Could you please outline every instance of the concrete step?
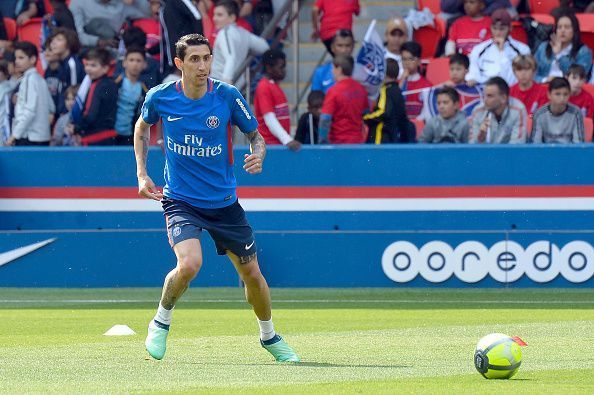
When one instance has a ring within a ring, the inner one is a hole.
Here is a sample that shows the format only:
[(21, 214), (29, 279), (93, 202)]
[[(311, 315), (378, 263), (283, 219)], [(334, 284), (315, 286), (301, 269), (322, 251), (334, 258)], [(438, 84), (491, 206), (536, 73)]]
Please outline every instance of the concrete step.
[[(299, 81), (306, 82), (310, 77), (313, 73), (318, 62), (299, 62), (298, 69)], [(294, 71), (293, 62), (289, 62), (287, 65), (285, 81), (288, 82), (292, 82), (293, 80)]]
[[(299, 43), (299, 62), (318, 62), (323, 53), (327, 52), (325, 47), (322, 43), (318, 41), (319, 42), (307, 42)], [(286, 43), (283, 50), (284, 50), (287, 60), (287, 62), (291, 62), (294, 56), (293, 51), (293, 47), (292, 43)]]
[[(361, 41), (364, 37), (367, 30), (373, 19), (374, 18), (358, 18), (354, 20), (353, 27), (353, 33), (356, 41)], [(311, 23), (300, 22), (299, 31), (299, 42), (310, 42), (311, 34), (313, 30)], [(377, 20), (376, 25), (376, 30), (382, 38), (386, 25), (386, 20)]]

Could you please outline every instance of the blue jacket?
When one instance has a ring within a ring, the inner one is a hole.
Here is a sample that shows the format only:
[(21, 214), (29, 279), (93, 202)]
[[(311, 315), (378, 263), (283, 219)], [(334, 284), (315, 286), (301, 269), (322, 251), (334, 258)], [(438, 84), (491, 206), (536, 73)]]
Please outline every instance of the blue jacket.
[[(585, 68), (587, 76), (589, 75), (592, 65), (592, 52), (586, 45), (582, 45), (576, 54), (576, 58), (572, 58), (568, 55), (562, 56), (559, 60), (559, 67), (565, 75), (570, 66), (575, 63), (581, 65)], [(548, 42), (544, 42), (539, 45), (534, 55), (537, 63), (536, 77), (535, 77), (538, 82), (542, 82), (549, 74), (553, 60), (553, 57), (547, 57), (546, 52), (546, 48), (549, 43)]]

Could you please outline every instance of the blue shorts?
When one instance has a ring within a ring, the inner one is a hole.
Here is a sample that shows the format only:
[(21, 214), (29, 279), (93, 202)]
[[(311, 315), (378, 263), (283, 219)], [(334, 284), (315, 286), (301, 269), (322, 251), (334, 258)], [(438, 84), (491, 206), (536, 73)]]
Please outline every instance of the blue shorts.
[(227, 250), (240, 257), (250, 256), (257, 252), (254, 235), (251, 227), (248, 223), (243, 209), (237, 200), (232, 204), (223, 208), (207, 209), (195, 207), (183, 201), (164, 197), (162, 201), (166, 223), (169, 242), (172, 247), (179, 242), (189, 239), (200, 239), (202, 229), (208, 231), (214, 241), (219, 255), (225, 255)]

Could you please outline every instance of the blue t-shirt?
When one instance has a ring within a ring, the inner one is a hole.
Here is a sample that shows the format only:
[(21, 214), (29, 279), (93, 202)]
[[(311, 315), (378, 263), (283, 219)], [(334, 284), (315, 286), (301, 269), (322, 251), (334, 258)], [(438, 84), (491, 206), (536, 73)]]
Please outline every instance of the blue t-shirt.
[(230, 124), (236, 125), (244, 134), (257, 130), (258, 124), (246, 101), (235, 87), (217, 80), (208, 79), (207, 93), (201, 98), (196, 100), (185, 97), (180, 80), (155, 86), (147, 94), (142, 109), (142, 118), (146, 123), (155, 124), (161, 118), (163, 122), (163, 135), (166, 159), (164, 195), (173, 199), (181, 200), (200, 208), (223, 208), (236, 202), (236, 181), (233, 170), (232, 130)]
[(133, 128), (134, 118), (138, 103), (141, 100), (142, 90), (141, 82), (131, 83), (128, 78), (124, 77), (122, 81), (122, 86), (119, 91), (117, 102), (117, 108), (115, 124), (115, 129), (118, 134), (124, 136), (131, 136), (133, 133)]
[(317, 90), (322, 91), (325, 95), (329, 88), (335, 84), (334, 75), (333, 77), (332, 71), (333, 65), (331, 61), (325, 64), (318, 67), (314, 72), (312, 80), (311, 91)]

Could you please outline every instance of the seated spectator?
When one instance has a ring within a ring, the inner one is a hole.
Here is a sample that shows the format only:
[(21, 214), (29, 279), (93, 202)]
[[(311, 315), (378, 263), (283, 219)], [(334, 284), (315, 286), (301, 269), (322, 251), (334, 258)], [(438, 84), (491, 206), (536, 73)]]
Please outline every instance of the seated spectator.
[(55, 107), (44, 79), (37, 71), (36, 66), (38, 55), (36, 46), (29, 42), (20, 41), (15, 44), (15, 68), (23, 72), (23, 76), (19, 84), (17, 101), (15, 105), (11, 137), (7, 140), (6, 145), (31, 145), (48, 146), (50, 141), (50, 124), (55, 112)]
[[(464, 14), (464, 4), (463, 0), (440, 0), (440, 6), (441, 10), (444, 15), (445, 19), (456, 16)], [(492, 15), (493, 12), (499, 9), (506, 9), (512, 17), (517, 17), (517, 12), (511, 4), (510, 0), (485, 0), (485, 4), (486, 6), (482, 13), (485, 15)]]
[(534, 143), (580, 143), (584, 141), (584, 123), (582, 114), (579, 108), (569, 103), (570, 91), (570, 83), (564, 78), (560, 77), (556, 77), (549, 83), (548, 92), (549, 103), (542, 107), (535, 113), (532, 128), (531, 141)]
[(66, 112), (59, 117), (55, 124), (50, 145), (53, 146), (75, 146), (79, 145), (74, 134), (74, 127), (71, 116), (71, 111), (74, 104), (78, 88), (78, 86), (69, 86), (65, 92), (65, 106)]
[(64, 99), (63, 95), (62, 82), (60, 78), (61, 74), (60, 66), (61, 64), (60, 59), (51, 48), (49, 44), (49, 39), (48, 39), (45, 46), (44, 56), (47, 65), (44, 74), (44, 78), (56, 109), (57, 109), (56, 113), (61, 115), (64, 104)]
[(359, 83), (351, 78), (354, 67), (354, 60), (351, 56), (341, 55), (335, 55), (333, 59), (333, 72), (336, 84), (329, 89), (324, 101), (318, 130), (320, 143), (343, 144), (358, 144), (364, 141), (362, 116), (369, 110), (369, 106), (366, 89)]
[(78, 55), (80, 48), (80, 43), (75, 31), (68, 29), (59, 27), (52, 30), (48, 40), (49, 46), (53, 54), (58, 57), (60, 64), (59, 77), (61, 86), (59, 94), (61, 98), (57, 105), (58, 113), (63, 113), (65, 109), (64, 104), (64, 98), (65, 90), (70, 86), (79, 85), (85, 76), (84, 67)]
[(320, 91), (311, 91), (308, 95), (307, 99), (308, 107), (308, 112), (304, 113), (299, 119), (295, 137), (296, 140), (303, 144), (315, 144), (319, 141), (318, 132), (319, 120), (324, 99), (324, 94)]
[(472, 114), (471, 123), (471, 130), (468, 142), (475, 143), (500, 144), (517, 144), (526, 142), (526, 136), (527, 114), (524, 105), (519, 101), (510, 100), (509, 93), (509, 88), (506, 82), (500, 77), (493, 77), (485, 83), (484, 92), (484, 104), (476, 107)]
[[(329, 88), (333, 86), (336, 82), (332, 73), (333, 67), (333, 62), (329, 61), (315, 69), (312, 80), (311, 90), (319, 90), (326, 94)], [(342, 55), (351, 56), (354, 48), (354, 38), (351, 30), (338, 30), (333, 38), (331, 45), (332, 50), (329, 52), (338, 55)]]
[(82, 119), (75, 123), (75, 134), (80, 136), (81, 145), (115, 145), (117, 133), (114, 129), (117, 107), (117, 87), (114, 81), (107, 75), (111, 59), (110, 53), (106, 49), (100, 48), (90, 50), (86, 55), (85, 71), (92, 82), (88, 90), (83, 107)]
[(437, 102), (439, 115), (433, 117), (426, 122), (421, 136), (419, 140), (420, 143), (467, 143), (469, 131), (470, 127), (464, 113), (459, 110), (460, 106), (460, 96), (457, 90), (447, 86), (440, 89), (437, 95)]
[(211, 71), (211, 77), (228, 83), (234, 83), (233, 79), (242, 64), (247, 58), (249, 54), (260, 55), (269, 49), (269, 44), (264, 39), (249, 32), (242, 28), (237, 26), (236, 21), (239, 12), (239, 8), (236, 2), (232, 0), (224, 0), (217, 3), (214, 10), (214, 23), (219, 31), (213, 50), (213, 57)]
[(567, 74), (569, 67), (573, 64), (580, 64), (585, 70), (587, 75), (589, 74), (592, 66), (592, 51), (581, 40), (579, 21), (573, 13), (565, 10), (555, 15), (555, 22), (554, 31), (551, 35), (550, 41), (541, 43), (536, 50), (535, 55), (537, 66), (536, 80), (540, 82), (547, 82), (554, 77), (561, 77)]
[(404, 69), (400, 83), (400, 87), (405, 98), (406, 110), (408, 117), (415, 118), (421, 114), (423, 107), (423, 89), (432, 87), (432, 83), (420, 74), (421, 52), (421, 46), (415, 42), (410, 41), (403, 44), (401, 50)]
[(115, 122), (115, 129), (117, 133), (116, 142), (119, 145), (133, 145), (133, 137), (134, 125), (140, 114), (142, 105), (145, 96), (148, 91), (147, 87), (140, 79), (142, 73), (146, 66), (146, 56), (144, 47), (130, 47), (127, 51), (123, 63), (124, 73), (116, 78), (115, 82), (118, 88), (116, 119)]
[[(161, 82), (161, 77), (159, 69), (159, 62), (150, 56), (145, 56), (146, 66), (143, 70), (139, 80), (146, 85), (150, 89)], [(136, 49), (139, 48), (146, 48), (147, 40), (147, 34), (140, 28), (133, 26), (125, 30), (122, 34), (122, 40), (126, 49), (132, 48)], [(116, 77), (124, 73), (123, 63), (123, 59), (118, 59), (115, 70), (114, 75)]]
[(9, 107), (7, 102), (10, 101), (10, 95), (12, 91), (14, 91), (18, 83), (17, 78), (13, 78), (14, 64), (4, 59), (0, 61), (0, 146), (5, 144), (10, 137), (11, 132), (10, 117), (8, 109)]
[(512, 65), (513, 71), (518, 83), (510, 87), (510, 96), (518, 99), (523, 103), (527, 111), (529, 117), (532, 117), (536, 110), (548, 102), (547, 94), (547, 90), (545, 86), (534, 82), (534, 78), (536, 69), (536, 63), (534, 58), (530, 55), (520, 55), (513, 60)]
[(53, 14), (50, 15), (50, 20), (54, 26), (68, 29), (76, 31), (76, 28), (73, 15), (65, 1), (67, 0), (50, 0), (50, 3), (53, 9)]
[(114, 0), (71, 0), (70, 5), (70, 9), (73, 15), (79, 39), (83, 46), (94, 47), (96, 46), (117, 48), (119, 43), (118, 37), (121, 26), (128, 19), (146, 18), (150, 15), (149, 3), (145, 0), (130, 0), (126, 1)]
[(398, 63), (393, 59), (386, 59), (386, 75), (377, 100), (374, 111), (368, 114), (363, 117), (364, 122), (369, 126), (369, 132), (367, 138), (367, 143), (375, 144), (396, 143), (411, 143), (415, 141), (415, 129), (413, 124), (408, 120), (405, 107), (405, 101), (400, 90), (397, 80), (399, 72)]
[(402, 64), (401, 49), (402, 44), (408, 41), (408, 28), (404, 19), (400, 17), (393, 17), (387, 21), (385, 36), (386, 43), (385, 48), (386, 52), (385, 56), (387, 60), (390, 58), (396, 60), (398, 63), (400, 73), (397, 79), (400, 79), (404, 69)]
[(281, 144), (286, 146), (292, 150), (297, 150), (301, 147), (301, 143), (293, 139), (290, 134), (290, 115), (288, 101), (284, 93), (278, 84), (285, 78), (286, 72), (286, 59), (285, 55), (282, 51), (275, 49), (264, 52), (263, 59), (264, 76), (259, 82), (255, 91), (254, 100), (255, 114), (260, 126), (260, 132), (266, 143), (270, 145), (277, 145)]
[(16, 19), (17, 25), (21, 26), (32, 18), (41, 17), (45, 16), (45, 9), (43, 0), (22, 0), (16, 2), (16, 13), (17, 17)]
[(312, 37), (314, 41), (320, 38), (331, 55), (335, 55), (331, 45), (338, 30), (345, 30), (352, 31), (353, 19), (353, 15), (359, 15), (360, 9), (359, 0), (317, 0), (312, 8), (312, 22), (313, 26)]
[(489, 78), (498, 76), (504, 79), (508, 85), (512, 85), (516, 83), (516, 79), (513, 73), (511, 65), (513, 60), (519, 55), (526, 54), (530, 54), (530, 48), (526, 45), (514, 39), (510, 36), (512, 19), (507, 11), (503, 9), (498, 9), (491, 16), (491, 32), (492, 38), (485, 41), (475, 46), (470, 53), (470, 67), (469, 72), (466, 77), (469, 85), (486, 82)]
[(482, 15), (485, 5), (484, 0), (464, 0), (464, 10), (466, 15), (456, 20), (449, 28), (448, 39), (445, 49), (445, 55), (450, 55), (458, 52), (467, 55), (477, 44), (490, 38), (491, 34), (490, 29), (491, 21), (490, 17)]
[(594, 115), (594, 99), (591, 94), (584, 90), (583, 91), (583, 86), (586, 82), (586, 74), (583, 66), (574, 63), (569, 69), (566, 78), (569, 82), (571, 91), (570, 94), (569, 103), (570, 103), (578, 107), (582, 112), (582, 116), (592, 118)]

